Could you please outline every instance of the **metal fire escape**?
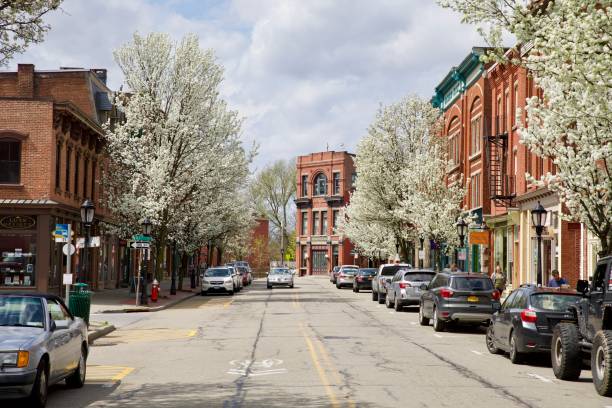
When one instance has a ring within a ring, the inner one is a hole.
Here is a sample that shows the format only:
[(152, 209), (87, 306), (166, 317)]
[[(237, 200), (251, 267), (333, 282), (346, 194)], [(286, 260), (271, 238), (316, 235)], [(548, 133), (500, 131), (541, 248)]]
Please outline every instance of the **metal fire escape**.
[(497, 117), (494, 135), (486, 137), (486, 149), (489, 165), (489, 186), (490, 198), (499, 206), (508, 207), (512, 207), (512, 200), (516, 197), (514, 176), (508, 174), (508, 132), (501, 133), (499, 130), (500, 117)]

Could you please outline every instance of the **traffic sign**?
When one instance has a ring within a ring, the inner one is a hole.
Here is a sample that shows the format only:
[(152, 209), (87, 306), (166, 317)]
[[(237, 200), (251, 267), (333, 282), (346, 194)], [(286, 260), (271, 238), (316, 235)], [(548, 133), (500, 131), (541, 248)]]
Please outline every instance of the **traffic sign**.
[(55, 228), (54, 235), (56, 238), (61, 237), (67, 238), (68, 236), (68, 228), (69, 230), (68, 224), (56, 224)]
[(65, 244), (62, 249), (62, 251), (66, 256), (70, 255), (74, 255), (74, 254), (76, 251), (76, 249), (74, 245), (72, 244)]
[[(96, 247), (100, 247), (100, 236), (89, 237), (88, 246), (89, 248)], [(77, 248), (84, 248), (85, 244), (85, 238), (80, 237), (82, 238), (77, 238), (76, 244)]]
[(131, 245), (132, 248), (149, 248), (150, 246), (151, 245), (147, 242), (132, 242)]
[(138, 242), (151, 242), (153, 237), (145, 235), (142, 234), (132, 235), (132, 240)]

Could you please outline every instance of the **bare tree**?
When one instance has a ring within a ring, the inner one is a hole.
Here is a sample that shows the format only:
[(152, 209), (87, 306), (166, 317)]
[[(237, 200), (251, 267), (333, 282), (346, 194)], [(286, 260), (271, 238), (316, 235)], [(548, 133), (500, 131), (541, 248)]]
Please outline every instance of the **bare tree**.
[(55, 10), (59, 7), (63, 0), (0, 0), (0, 66), (6, 66), (15, 54), (24, 52), (30, 43), (39, 43), (43, 41), (45, 33), (50, 29), (50, 25), (43, 23), (43, 16), (53, 10)]

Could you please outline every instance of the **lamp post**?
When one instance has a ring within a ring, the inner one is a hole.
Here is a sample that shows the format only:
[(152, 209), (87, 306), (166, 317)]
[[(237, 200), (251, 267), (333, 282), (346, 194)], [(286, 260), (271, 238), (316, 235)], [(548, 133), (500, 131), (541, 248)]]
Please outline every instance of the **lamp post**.
[(546, 209), (538, 202), (537, 206), (531, 211), (532, 219), (533, 226), (535, 227), (537, 238), (537, 254), (538, 252), (537, 261), (537, 285), (540, 286), (542, 285), (542, 256), (541, 247), (542, 235), (544, 227), (546, 223), (547, 213)]
[(88, 280), (88, 259), (87, 257), (88, 253), (88, 249), (90, 238), (90, 229), (93, 222), (95, 210), (94, 204), (90, 199), (86, 199), (82, 204), (80, 209), (81, 215), (81, 220), (85, 230), (84, 248), (83, 249), (82, 265), (80, 269), (79, 280), (78, 278), (79, 283), (83, 283)]
[(424, 238), (422, 237), (419, 238), (420, 244), (419, 262), (420, 268), (422, 268), (424, 267)]
[(400, 259), (399, 253), (400, 243), (399, 245), (399, 240), (396, 240), (396, 245), (395, 243), (396, 251), (396, 257), (395, 261), (399, 263)]
[[(141, 299), (140, 304), (145, 305), (148, 303), (147, 298), (147, 262), (147, 248), (143, 248), (142, 256), (141, 279)], [(148, 218), (145, 218), (141, 224), (143, 233), (143, 235), (149, 237), (151, 234), (152, 228), (152, 224)]]
[[(461, 217), (456, 224), (457, 232), (460, 240), (460, 244), (462, 251), (464, 248), (465, 240), (465, 236), (467, 231), (468, 225)], [(463, 260), (462, 266), (462, 270), (465, 269), (465, 260)], [(466, 256), (467, 259), (467, 253), (465, 256)]]

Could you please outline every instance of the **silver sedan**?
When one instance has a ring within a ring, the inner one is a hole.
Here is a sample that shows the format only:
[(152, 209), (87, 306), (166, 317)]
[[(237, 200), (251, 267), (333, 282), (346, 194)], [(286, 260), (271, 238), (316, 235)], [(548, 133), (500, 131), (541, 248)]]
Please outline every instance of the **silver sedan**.
[(84, 385), (86, 373), (86, 361), (88, 353), (87, 326), (83, 320), (72, 315), (59, 297), (47, 294), (0, 294), (0, 398), (29, 398), (28, 405), (38, 407), (45, 407), (48, 387), (63, 380), (71, 387), (79, 388)]
[(267, 288), (270, 289), (274, 286), (287, 286), (290, 288), (294, 288), (294, 273), (290, 269), (286, 268), (272, 268), (268, 274), (267, 279)]
[(405, 269), (400, 269), (394, 276), (389, 284), (387, 284), (387, 294), (385, 298), (386, 307), (393, 308), (397, 311), (401, 311), (404, 306), (414, 305), (418, 305), (420, 301), (421, 291), (421, 285), (429, 283), (435, 275), (434, 270)]

